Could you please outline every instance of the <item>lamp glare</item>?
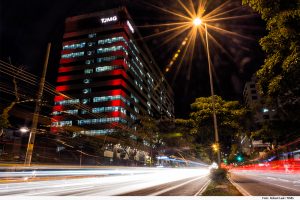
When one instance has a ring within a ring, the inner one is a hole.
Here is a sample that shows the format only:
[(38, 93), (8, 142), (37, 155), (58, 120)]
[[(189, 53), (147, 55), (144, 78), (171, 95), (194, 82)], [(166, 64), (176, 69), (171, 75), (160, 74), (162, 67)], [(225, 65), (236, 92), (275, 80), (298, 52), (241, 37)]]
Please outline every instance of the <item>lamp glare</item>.
[(202, 20), (198, 17), (193, 20), (193, 24), (196, 26), (198, 26), (202, 24)]

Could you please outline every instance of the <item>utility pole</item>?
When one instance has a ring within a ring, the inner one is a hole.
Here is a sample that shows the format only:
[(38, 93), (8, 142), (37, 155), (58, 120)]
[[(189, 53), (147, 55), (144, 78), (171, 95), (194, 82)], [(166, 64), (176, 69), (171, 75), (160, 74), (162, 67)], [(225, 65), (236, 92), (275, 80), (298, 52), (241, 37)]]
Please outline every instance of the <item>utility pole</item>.
[(28, 142), (26, 155), (24, 165), (29, 166), (31, 165), (31, 161), (32, 157), (34, 144), (37, 128), (39, 115), (41, 104), (43, 92), (45, 81), (48, 63), (50, 53), (51, 43), (48, 43), (47, 48), (43, 70), (41, 78), (39, 85), (39, 87), (35, 109), (33, 116), (31, 132), (30, 133)]

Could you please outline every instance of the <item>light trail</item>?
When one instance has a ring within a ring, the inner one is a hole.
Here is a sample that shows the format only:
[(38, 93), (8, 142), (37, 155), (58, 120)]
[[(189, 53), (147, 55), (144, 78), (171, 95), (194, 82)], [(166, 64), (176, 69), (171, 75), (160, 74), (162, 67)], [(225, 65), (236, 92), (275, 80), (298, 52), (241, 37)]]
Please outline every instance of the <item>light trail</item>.
[[(198, 180), (207, 177), (209, 173), (208, 168), (177, 168), (179, 169), (169, 168), (109, 168), (105, 169), (93, 169), (71, 170), (65, 170), (61, 172), (56, 170), (51, 172), (33, 171), (28, 173), (37, 177), (41, 175), (53, 175), (60, 176), (64, 174), (70, 176), (76, 176), (80, 175), (84, 177), (91, 176), (90, 178), (84, 178), (57, 180), (50, 180), (26, 182), (12, 183), (6, 183), (0, 184), (0, 195), (45, 195), (99, 195), (104, 196), (119, 195), (156, 186), (181, 180), (185, 181), (177, 186), (179, 187), (192, 182), (185, 179)], [(176, 185), (171, 187), (176, 188)]]

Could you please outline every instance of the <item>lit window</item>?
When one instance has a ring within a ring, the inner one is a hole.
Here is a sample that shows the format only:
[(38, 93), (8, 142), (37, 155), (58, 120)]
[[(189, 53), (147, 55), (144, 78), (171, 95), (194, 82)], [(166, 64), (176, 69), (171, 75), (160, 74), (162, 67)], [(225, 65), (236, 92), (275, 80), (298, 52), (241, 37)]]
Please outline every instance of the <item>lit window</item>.
[(91, 79), (85, 79), (84, 78), (83, 83), (87, 84), (91, 82)]
[(89, 65), (94, 63), (94, 60), (92, 58), (91, 60), (87, 60), (86, 59), (85, 64)]
[(55, 102), (55, 105), (66, 105), (75, 104), (79, 103), (79, 99), (73, 99), (69, 100), (64, 100)]
[(108, 123), (119, 122), (123, 123), (127, 123), (127, 121), (126, 120), (119, 117), (113, 117), (109, 118), (104, 118), (88, 119), (78, 120), (78, 125), (86, 125), (95, 124)]
[(91, 93), (91, 89), (89, 88), (85, 89), (83, 89), (83, 93), (86, 94)]
[(96, 67), (95, 71), (98, 72), (110, 71), (115, 69), (122, 68), (119, 66), (103, 66), (99, 67)]
[(68, 126), (72, 126), (72, 121), (59, 121), (57, 122), (52, 122), (52, 127), (59, 127)]
[(84, 52), (82, 50), (81, 52), (77, 52), (66, 54), (64, 54), (60, 57), (65, 58), (73, 58), (77, 57), (84, 56)]
[(62, 112), (73, 115), (77, 115), (78, 114), (78, 110), (77, 109), (75, 110), (70, 110), (62, 111)]
[(93, 73), (93, 69), (85, 69), (84, 72), (84, 74), (89, 74)]
[(90, 33), (92, 34), (88, 34), (88, 38), (95, 38), (96, 37), (96, 33)]
[(87, 51), (87, 55), (90, 56), (94, 54), (94, 51)]
[(94, 135), (102, 135), (114, 132), (116, 130), (112, 129), (101, 129), (99, 130), (89, 130), (77, 132), (79, 134)]
[(88, 46), (91, 47), (95, 45), (95, 42), (88, 42)]
[(81, 110), (81, 114), (87, 114), (89, 112), (86, 110)]
[(71, 44), (65, 45), (63, 46), (63, 50), (74, 49), (86, 47), (85, 46), (86, 43), (84, 42), (80, 42), (82, 43)]
[(127, 54), (128, 54), (127, 50), (122, 46), (111, 46), (113, 47), (101, 48), (97, 49), (97, 54), (99, 54), (111, 52), (122, 50), (123, 51)]
[(82, 104), (86, 104), (90, 102), (90, 100), (88, 99), (82, 99)]

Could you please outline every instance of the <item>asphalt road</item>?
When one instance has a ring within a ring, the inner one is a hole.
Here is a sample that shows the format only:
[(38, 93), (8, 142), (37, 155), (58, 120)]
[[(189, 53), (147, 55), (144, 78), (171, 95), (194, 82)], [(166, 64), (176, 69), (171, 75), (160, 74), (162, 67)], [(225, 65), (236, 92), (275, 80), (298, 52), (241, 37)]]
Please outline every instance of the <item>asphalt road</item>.
[[(55, 170), (51, 170), (52, 178), (48, 178), (45, 171), (42, 172), (42, 181), (38, 171), (22, 174), (22, 172), (18, 172), (19, 177), (15, 176), (15, 179), (20, 180), (16, 182), (3, 181), (0, 185), (0, 196), (7, 195), (45, 196), (51, 195), (58, 196), (63, 196), (70, 195), (75, 196), (79, 195), (100, 196), (180, 196), (196, 196), (201, 194), (209, 182), (209, 170), (206, 168), (188, 169), (190, 168), (170, 169), (164, 168), (160, 169), (156, 168), (145, 168), (137, 169), (120, 168), (116, 169), (91, 169), (91, 175), (88, 175), (89, 170), (85, 169), (81, 170), (75, 170), (76, 178), (71, 176), (70, 175), (70, 171), (66, 171), (67, 177), (62, 177), (63, 171), (60, 169), (58, 179), (53, 178), (53, 174), (55, 174)], [(8, 174), (1, 173), (2, 176), (11, 176), (14, 172), (7, 172)], [(81, 171), (83, 176), (79, 177)]]
[(235, 170), (230, 171), (230, 178), (234, 184), (243, 194), (243, 195), (260, 196), (300, 196), (300, 174), (290, 174), (267, 171)]

